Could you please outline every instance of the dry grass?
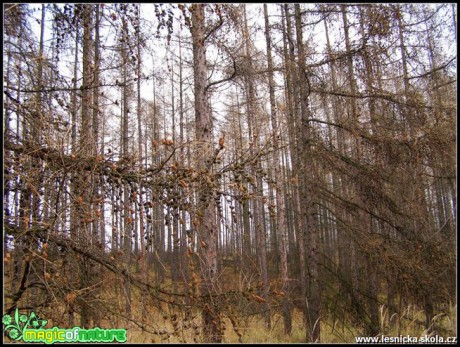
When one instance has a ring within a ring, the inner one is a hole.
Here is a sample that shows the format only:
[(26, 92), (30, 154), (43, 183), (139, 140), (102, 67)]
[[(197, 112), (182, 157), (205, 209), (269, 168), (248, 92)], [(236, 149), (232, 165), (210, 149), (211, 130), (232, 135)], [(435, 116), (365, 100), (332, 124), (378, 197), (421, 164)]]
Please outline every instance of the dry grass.
[[(136, 288), (132, 287), (132, 308), (131, 321), (123, 316), (125, 305), (123, 286), (114, 274), (107, 274), (100, 292), (98, 306), (103, 313), (100, 328), (126, 328), (128, 332), (128, 343), (201, 343), (201, 313), (198, 308), (190, 309), (189, 315), (185, 315), (184, 309), (168, 304), (159, 305), (151, 301), (149, 297), (140, 293)], [(287, 336), (284, 332), (283, 319), (279, 313), (272, 311), (271, 322), (271, 329), (266, 328), (264, 318), (260, 315), (255, 315), (243, 317), (234, 317), (236, 326), (227, 318), (222, 319), (225, 327), (223, 342), (228, 343), (304, 343), (306, 334), (301, 312), (295, 308), (292, 312), (292, 334)], [(389, 336), (407, 335), (419, 337), (426, 334), (423, 324), (425, 317), (423, 310), (412, 305), (407, 306), (399, 315), (395, 313), (390, 318), (386, 306), (382, 305), (380, 309), (380, 333)], [(350, 322), (335, 322), (329, 317), (323, 317), (321, 324), (321, 343), (355, 343), (355, 337), (363, 335), (362, 329), (353, 326)], [(456, 323), (456, 305), (450, 305), (437, 314), (432, 321), (432, 328), (442, 337), (457, 336)], [(66, 307), (61, 303), (57, 302), (48, 310), (43, 310), (44, 318), (48, 319), (61, 328), (66, 316)], [(141, 324), (145, 329), (141, 328), (138, 323), (142, 321), (142, 301), (144, 305), (145, 319)], [(79, 316), (75, 314), (75, 323), (79, 322)]]
[[(252, 343), (256, 344), (277, 343), (305, 343), (305, 328), (302, 322), (302, 315), (300, 311), (294, 310), (292, 315), (293, 321), (292, 335), (284, 335), (283, 320), (279, 314), (272, 315), (272, 326), (270, 330), (265, 327), (264, 319), (259, 316), (253, 316), (246, 320), (245, 324), (238, 329), (242, 334), (241, 341), (233, 329), (229, 320), (225, 318), (226, 328), (223, 343)], [(383, 326), (386, 336), (392, 336), (407, 335), (419, 337), (424, 336), (426, 332), (420, 322), (424, 320), (424, 316), (422, 311), (413, 306), (408, 306), (402, 314), (401, 325), (400, 329), (397, 324), (390, 328), (383, 322)], [(363, 332), (358, 328), (346, 326), (340, 326), (326, 319), (322, 321), (321, 343), (355, 343), (355, 337), (362, 336)], [(156, 342), (171, 343), (185, 343), (203, 342), (199, 339), (195, 340), (192, 331), (184, 331), (181, 338), (172, 335), (164, 338), (143, 332), (138, 329), (128, 329), (129, 342), (136, 343)], [(450, 336), (456, 336), (456, 306), (451, 306), (447, 313), (437, 315), (433, 319), (433, 324), (438, 334), (445, 337)], [(161, 329), (169, 331), (174, 331), (170, 322), (164, 321)]]
[[(423, 310), (413, 305), (408, 305), (399, 315), (395, 313), (390, 317), (388, 317), (388, 311), (385, 305), (380, 306), (380, 331), (388, 336), (407, 335), (417, 337), (428, 335), (428, 331), (425, 327), (425, 323), (426, 317)], [(456, 305), (450, 304), (432, 318), (430, 327), (432, 331), (431, 334), (436, 334), (444, 337), (457, 336), (456, 323)]]

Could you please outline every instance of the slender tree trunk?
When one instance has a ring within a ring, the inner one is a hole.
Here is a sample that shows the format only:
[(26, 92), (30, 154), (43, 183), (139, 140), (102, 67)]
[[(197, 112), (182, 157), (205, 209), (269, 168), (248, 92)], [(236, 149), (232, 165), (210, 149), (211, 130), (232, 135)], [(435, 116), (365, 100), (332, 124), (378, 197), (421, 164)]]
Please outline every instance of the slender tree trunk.
[[(100, 20), (99, 5), (95, 5), (95, 24), (94, 29), (95, 33), (94, 48), (94, 63), (93, 68), (94, 78), (93, 82), (92, 119), (92, 128), (93, 134), (92, 134), (94, 146), (91, 147), (92, 156), (98, 155), (99, 145), (99, 126), (101, 113), (99, 107), (99, 83), (100, 55), (100, 47), (99, 22)], [(96, 202), (93, 207), (93, 215), (95, 215), (94, 221), (92, 226), (93, 230), (92, 236), (94, 244), (100, 240), (99, 221), (100, 216), (99, 215), (102, 208), (101, 202)], [(99, 192), (102, 180), (98, 176), (92, 178), (93, 191), (96, 197), (100, 197)]]
[[(82, 102), (81, 111), (81, 127), (79, 143), (79, 154), (84, 157), (88, 157), (92, 154), (93, 141), (91, 109), (92, 105), (92, 92), (91, 88), (94, 83), (93, 68), (93, 42), (92, 38), (93, 12), (93, 5), (83, 5), (83, 54), (82, 58), (83, 68)], [(81, 172), (77, 177), (77, 187), (81, 195), (77, 199), (79, 204), (78, 208), (79, 234), (79, 242), (87, 247), (91, 247), (92, 234), (91, 221), (91, 206), (92, 196), (90, 187), (91, 180), (88, 172)], [(80, 288), (86, 288), (91, 284), (90, 267), (90, 261), (87, 257), (83, 257), (80, 261)], [(81, 326), (85, 328), (89, 327), (92, 316), (90, 306), (87, 301), (81, 300), (80, 303)]]
[[(199, 249), (201, 264), (201, 274), (202, 280), (201, 295), (207, 299), (202, 312), (204, 341), (212, 343), (222, 343), (222, 327), (218, 304), (211, 299), (211, 294), (215, 292), (218, 279), (216, 243), (217, 239), (217, 227), (215, 221), (215, 204), (212, 194), (212, 182), (204, 182), (199, 193), (199, 213), (197, 223), (199, 229), (198, 234), (200, 242)], [(191, 31), (193, 42), (193, 56), (195, 103), (196, 135), (198, 146), (197, 166), (203, 176), (209, 175), (211, 169), (207, 162), (212, 154), (212, 120), (206, 92), (207, 78), (206, 52), (205, 41), (206, 36), (204, 10), (206, 5), (200, 4), (191, 5), (192, 19)]]
[[(184, 151), (184, 102), (183, 98), (184, 94), (183, 89), (184, 85), (183, 74), (183, 67), (182, 50), (181, 37), (179, 34), (179, 112), (180, 120), (179, 118), (180, 128), (179, 140), (180, 144), (180, 156), (179, 161), (184, 164), (190, 161), (186, 161), (186, 157)], [(184, 285), (183, 292), (188, 294), (190, 287), (189, 283), (190, 279), (189, 268), (187, 264), (187, 244), (186, 221), (186, 216), (187, 212), (185, 210), (181, 212), (181, 223), (180, 250), (181, 255), (180, 257), (181, 267), (181, 272), (183, 276)], [(187, 294), (186, 298), (186, 302), (189, 303), (189, 297)]]
[[(346, 247), (350, 250), (348, 259), (349, 263), (351, 284), (349, 288), (352, 306), (355, 310), (355, 318), (362, 321), (364, 315), (362, 298), (360, 288), (360, 264), (356, 258), (359, 252), (356, 251), (356, 246), (353, 242), (347, 243)], [(353, 56), (351, 52), (351, 48), (349, 30), (349, 25), (347, 17), (347, 5), (341, 5), (341, 12), (343, 24), (347, 57), (347, 70), (346, 72), (348, 79), (350, 90), (350, 94), (356, 95), (356, 85), (354, 68), (353, 63)], [(347, 112), (348, 116), (344, 121), (346, 123), (355, 125), (357, 121), (357, 115), (356, 98), (350, 97), (348, 103), (349, 111)], [(353, 153), (356, 158), (360, 158), (359, 152), (360, 148), (359, 143), (357, 138), (351, 138), (351, 148), (348, 152)], [(349, 194), (352, 194), (349, 189)], [(361, 216), (363, 215), (359, 212), (358, 212)]]
[[(136, 58), (137, 66), (136, 64), (137, 86), (137, 115), (138, 137), (138, 150), (139, 162), (142, 167), (144, 163), (143, 160), (144, 155), (143, 150), (143, 142), (144, 136), (142, 126), (142, 121), (141, 88), (141, 80), (142, 76), (141, 71), (142, 66), (141, 53), (140, 21), (140, 5), (136, 4), (136, 19), (137, 29), (135, 30), (136, 42)], [(145, 216), (144, 217), (145, 212), (143, 200), (143, 186), (138, 186), (139, 206), (139, 223), (140, 231), (139, 229), (140, 245), (140, 266), (142, 274), (145, 276), (145, 280), (148, 281), (148, 267), (146, 255), (145, 236), (146, 234), (144, 222)], [(145, 295), (142, 295), (141, 299), (142, 303), (142, 319), (144, 322), (147, 318), (147, 313), (145, 299)]]
[(286, 218), (294, 220), (291, 226), (293, 232), (289, 233), (289, 246), (290, 256), (300, 259), (297, 263), (291, 262), (292, 266), (294, 272), (300, 271), (300, 300), (299, 304), (302, 310), (304, 320), (306, 323), (307, 315), (307, 311), (305, 299), (306, 291), (306, 270), (305, 247), (305, 239), (303, 236), (303, 228), (305, 227), (301, 212), (300, 193), (301, 188), (299, 184), (300, 158), (301, 153), (298, 134), (300, 125), (299, 112), (300, 107), (297, 90), (298, 80), (298, 72), (295, 65), (294, 42), (292, 35), (292, 31), (291, 16), (288, 4), (284, 4), (284, 12), (285, 26), (283, 26), (284, 48), (284, 55), (286, 75), (286, 95), (288, 119), (289, 139), (289, 149), (291, 165), (289, 191), (290, 189), (290, 207), (292, 218)]
[[(262, 297), (266, 300), (268, 299), (269, 283), (268, 278), (266, 252), (266, 243), (263, 222), (265, 218), (264, 214), (264, 210), (262, 202), (263, 196), (261, 176), (257, 173), (261, 168), (260, 163), (256, 163), (251, 168), (251, 174), (254, 179), (254, 183), (253, 187), (255, 198), (253, 201), (253, 207), (252, 212), (254, 224), (256, 245), (256, 255), (262, 282)], [(260, 112), (257, 105), (254, 85), (254, 81), (247, 74), (244, 78), (245, 84), (245, 89), (247, 97), (247, 113), (249, 133), (249, 139), (252, 143), (250, 152), (253, 156), (259, 150), (260, 128), (258, 116)], [(250, 73), (254, 70), (252, 61), (246, 15), (246, 8), (243, 3), (244, 20), (243, 31), (243, 35), (245, 42), (245, 51), (247, 59), (247, 67)], [(265, 314), (264, 314), (266, 326), (270, 329), (271, 323), (268, 303), (265, 308)]]
[[(368, 277), (366, 299), (369, 310), (370, 323), (368, 324), (367, 333), (370, 336), (375, 336), (379, 331), (379, 311), (377, 295), (378, 284), (377, 281), (375, 264), (373, 262), (369, 257), (365, 256), (365, 267), (366, 277)], [(365, 78), (367, 92), (370, 96), (374, 90), (374, 75), (372, 63), (368, 46), (366, 45), (363, 52), (364, 63), (366, 71)], [(375, 127), (376, 102), (374, 98), (369, 98), (368, 104), (371, 123), (373, 134), (377, 134), (378, 130)], [(369, 233), (376, 232), (377, 225), (371, 215), (368, 219), (369, 226), (368, 227)], [(361, 33), (363, 41), (365, 37), (364, 23), (365, 19), (365, 15), (362, 8), (360, 8), (361, 20)], [(380, 156), (379, 150), (376, 155)]]
[[(128, 35), (127, 20), (124, 16), (122, 19), (122, 35), (123, 39), (121, 52), (122, 58), (122, 79), (123, 87), (122, 91), (123, 95), (122, 114), (123, 119), (122, 136), (122, 149), (123, 157), (126, 162), (130, 161), (128, 127), (129, 127), (128, 120), (128, 82), (128, 54), (127, 49)], [(123, 248), (125, 264), (127, 273), (131, 273), (132, 234), (133, 230), (133, 217), (131, 213), (130, 193), (128, 185), (122, 185), (123, 193)], [(124, 281), (125, 299), (126, 297), (125, 310), (128, 317), (131, 317), (131, 288), (129, 280), (125, 277)]]
[[(177, 206), (172, 206), (170, 210), (172, 219), (172, 230), (171, 241), (172, 243), (170, 259), (171, 277), (174, 292), (177, 293), (177, 285), (179, 277), (179, 214), (179, 210)], [(176, 135), (175, 128), (176, 130), (175, 113), (175, 105), (174, 82), (173, 78), (174, 76), (174, 67), (172, 67), (171, 76), (171, 95), (172, 131), (171, 129), (173, 143), (177, 143)], [(177, 163), (177, 157), (178, 156), (174, 155), (173, 160)], [(178, 187), (174, 188), (179, 196), (177, 191)]]
[[(301, 124), (300, 147), (302, 151), (302, 168), (300, 171), (300, 180), (303, 185), (301, 192), (303, 211), (307, 234), (306, 242), (306, 251), (308, 255), (309, 281), (309, 288), (306, 296), (307, 304), (307, 341), (315, 342), (320, 340), (320, 289), (318, 277), (318, 271), (319, 255), (318, 248), (319, 234), (317, 216), (318, 212), (315, 202), (314, 192), (311, 188), (312, 183), (311, 178), (317, 176), (314, 160), (311, 155), (312, 130), (308, 121), (310, 117), (309, 94), (310, 83), (307, 76), (307, 72), (305, 64), (305, 53), (303, 39), (301, 13), (299, 4), (295, 4), (295, 17), (297, 38), (298, 58), (298, 72), (300, 96)], [(304, 229), (300, 232), (304, 235)]]
[(273, 138), (273, 145), (275, 149), (273, 153), (273, 157), (275, 180), (276, 210), (276, 230), (278, 234), (278, 243), (280, 257), (279, 266), (279, 271), (281, 283), (282, 308), (284, 323), (284, 329), (286, 334), (291, 334), (292, 330), (292, 321), (288, 297), (284, 294), (287, 290), (288, 271), (287, 262), (285, 211), (281, 185), (283, 181), (281, 174), (280, 150), (279, 149), (280, 131), (277, 119), (275, 100), (273, 68), (273, 64), (271, 46), (271, 39), (267, 5), (264, 3), (265, 32), (265, 36), (267, 48), (269, 87), (271, 118)]

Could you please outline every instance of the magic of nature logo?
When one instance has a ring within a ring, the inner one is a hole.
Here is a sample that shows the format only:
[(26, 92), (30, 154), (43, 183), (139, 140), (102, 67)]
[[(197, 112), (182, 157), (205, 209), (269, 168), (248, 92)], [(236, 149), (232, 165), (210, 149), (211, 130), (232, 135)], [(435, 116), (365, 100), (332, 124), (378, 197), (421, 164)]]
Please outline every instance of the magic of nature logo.
[(79, 327), (75, 327), (71, 329), (63, 329), (56, 327), (45, 329), (48, 321), (40, 318), (32, 311), (29, 315), (21, 314), (17, 308), (16, 309), (13, 316), (5, 314), (2, 319), (4, 335), (14, 341), (35, 342), (40, 342), (48, 344), (56, 343), (95, 342), (127, 342), (127, 334), (126, 329), (102, 329), (97, 327), (90, 329), (83, 329)]

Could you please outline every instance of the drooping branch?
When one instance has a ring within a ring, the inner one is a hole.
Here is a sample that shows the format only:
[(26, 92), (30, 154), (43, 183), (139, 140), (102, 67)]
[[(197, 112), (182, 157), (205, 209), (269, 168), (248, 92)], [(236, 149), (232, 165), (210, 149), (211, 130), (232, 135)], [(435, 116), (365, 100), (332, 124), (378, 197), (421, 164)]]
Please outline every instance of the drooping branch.
[(204, 40), (206, 41), (211, 35), (221, 27), (224, 23), (222, 16), (220, 16), (219, 21), (215, 26), (211, 28), (211, 29), (206, 35)]
[(233, 71), (232, 75), (224, 79), (212, 82), (205, 87), (205, 94), (209, 88), (214, 85), (220, 84), (226, 82), (227, 82), (235, 78), (237, 74), (237, 68), (235, 60), (232, 57), (233, 63)]

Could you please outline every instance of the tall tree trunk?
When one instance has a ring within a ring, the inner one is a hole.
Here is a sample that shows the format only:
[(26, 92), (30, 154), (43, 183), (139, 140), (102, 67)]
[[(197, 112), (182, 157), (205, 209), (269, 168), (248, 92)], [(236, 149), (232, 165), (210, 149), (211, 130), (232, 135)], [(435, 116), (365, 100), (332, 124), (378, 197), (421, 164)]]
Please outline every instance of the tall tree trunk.
[[(376, 268), (374, 263), (368, 256), (364, 255), (364, 260), (365, 264), (364, 271), (368, 279), (367, 284), (366, 300), (369, 311), (370, 322), (367, 326), (367, 334), (370, 336), (375, 336), (379, 331), (379, 309), (377, 296), (378, 284), (376, 273)], [(363, 56), (366, 73), (365, 75), (366, 91), (371, 96), (374, 91), (374, 71), (370, 55), (371, 53), (366, 43), (363, 52)], [(368, 104), (369, 112), (373, 134), (377, 134), (379, 130), (375, 128), (376, 122), (374, 118), (377, 113), (376, 108), (376, 100), (373, 98), (369, 98)], [(368, 228), (369, 233), (377, 232), (378, 225), (371, 215), (368, 219), (369, 223)], [(366, 35), (364, 27), (365, 19), (365, 15), (362, 8), (360, 8), (361, 22), (360, 20), (362, 40), (365, 40)], [(376, 155), (381, 156), (380, 151), (376, 150)]]
[[(266, 245), (265, 232), (263, 222), (265, 218), (264, 214), (262, 182), (260, 175), (256, 173), (261, 171), (260, 163), (256, 163), (251, 168), (251, 174), (254, 179), (253, 187), (254, 191), (255, 199), (253, 199), (253, 217), (255, 233), (256, 247), (256, 255), (262, 282), (262, 296), (266, 301), (268, 298), (269, 284), (267, 267), (266, 250)], [(249, 141), (252, 142), (250, 152), (252, 156), (259, 150), (260, 134), (261, 133), (259, 115), (260, 114), (256, 100), (254, 82), (250, 75), (253, 71), (253, 62), (252, 62), (246, 14), (246, 7), (243, 3), (244, 23), (243, 28), (243, 35), (245, 43), (245, 52), (247, 59), (247, 66), (249, 73), (244, 77), (247, 100), (247, 113), (249, 133)], [(271, 326), (270, 313), (268, 302), (265, 306), (265, 323), (268, 328)]]
[[(301, 189), (301, 197), (303, 212), (307, 235), (306, 240), (306, 251), (308, 255), (309, 283), (308, 292), (306, 296), (307, 304), (307, 341), (315, 342), (320, 340), (320, 290), (318, 276), (318, 268), (319, 258), (318, 245), (319, 235), (317, 217), (318, 212), (313, 189), (311, 189), (312, 182), (317, 182), (314, 177), (317, 176), (315, 164), (311, 154), (311, 144), (313, 140), (312, 130), (309, 124), (310, 113), (309, 104), (310, 83), (308, 79), (305, 61), (305, 52), (303, 40), (301, 13), (299, 4), (295, 4), (295, 15), (298, 55), (298, 71), (300, 98), (301, 122), (301, 129), (299, 146), (302, 152), (302, 159), (299, 179), (303, 187)], [(305, 230), (301, 230), (301, 235), (305, 234)]]
[[(83, 71), (82, 100), (81, 113), (81, 126), (79, 146), (79, 156), (88, 157), (92, 154), (93, 140), (91, 111), (92, 103), (92, 92), (91, 88), (94, 82), (93, 69), (93, 43), (92, 39), (93, 11), (93, 5), (83, 5), (83, 57), (82, 55)], [(79, 236), (79, 242), (86, 247), (91, 247), (92, 232), (91, 223), (91, 202), (92, 200), (90, 188), (91, 184), (90, 174), (84, 170), (77, 177), (77, 186), (81, 195), (77, 198), (79, 205)], [(86, 257), (82, 257), (80, 263), (80, 289), (90, 287), (90, 260)], [(80, 300), (81, 327), (90, 328), (91, 310), (88, 302), (84, 300)]]
[[(94, 74), (93, 86), (92, 115), (92, 128), (93, 134), (92, 134), (94, 146), (91, 147), (93, 157), (99, 154), (99, 125), (101, 112), (99, 108), (99, 92), (100, 48), (100, 41), (99, 28), (100, 20), (99, 5), (95, 5), (95, 24), (94, 29), (95, 33), (94, 48), (94, 64), (92, 69)], [(101, 213), (102, 207), (101, 202), (96, 202), (93, 207), (93, 215), (95, 215), (94, 221), (92, 226), (93, 230), (92, 235), (94, 245), (97, 242), (101, 239), (99, 227), (100, 225), (100, 219), (99, 214)], [(92, 181), (94, 195), (99, 198), (101, 196), (99, 190), (102, 185), (102, 178), (96, 176), (92, 178), (93, 182)]]
[[(361, 292), (360, 289), (360, 281), (361, 277), (359, 273), (361, 264), (356, 258), (359, 252), (356, 252), (356, 246), (353, 241), (347, 246), (349, 249), (351, 284), (349, 290), (351, 297), (351, 302), (352, 306), (355, 310), (355, 316), (358, 321), (364, 319), (363, 305)], [(341, 12), (344, 31), (346, 52), (347, 56), (347, 69), (346, 74), (348, 78), (349, 86), (351, 95), (356, 95), (356, 83), (353, 62), (353, 55), (351, 49), (349, 30), (350, 25), (349, 25), (347, 17), (347, 5), (341, 5)], [(356, 97), (349, 97), (348, 102), (349, 111), (347, 112), (348, 116), (344, 121), (348, 124), (356, 125), (357, 119)], [(352, 137), (350, 143), (352, 143), (350, 150), (347, 152), (353, 153), (355, 158), (360, 158), (359, 151), (360, 151), (359, 140)], [(362, 216), (361, 212), (358, 213)]]
[(281, 187), (283, 180), (281, 173), (281, 164), (279, 144), (281, 133), (277, 119), (275, 99), (275, 84), (274, 79), (270, 29), (269, 19), (268, 15), (267, 4), (264, 4), (265, 33), (265, 37), (267, 48), (267, 56), (269, 84), (270, 110), (274, 151), (273, 152), (273, 157), (275, 181), (276, 209), (276, 228), (280, 258), (279, 265), (279, 271), (281, 283), (282, 298), (281, 301), (284, 323), (284, 330), (286, 334), (290, 335), (292, 331), (292, 321), (288, 297), (284, 294), (287, 290), (288, 271), (287, 262), (287, 258), (285, 213), (285, 209)]
[(283, 45), (285, 68), (287, 113), (289, 140), (289, 148), (290, 160), (292, 167), (290, 173), (290, 181), (288, 186), (290, 193), (290, 208), (292, 218), (286, 218), (293, 221), (291, 227), (292, 231), (288, 235), (290, 256), (300, 259), (298, 263), (291, 262), (292, 266), (294, 272), (300, 271), (300, 300), (299, 304), (302, 310), (304, 322), (307, 318), (307, 311), (305, 299), (306, 291), (306, 270), (305, 247), (305, 239), (302, 234), (304, 226), (304, 221), (301, 213), (299, 177), (301, 158), (301, 154), (298, 135), (300, 124), (299, 113), (299, 100), (297, 90), (298, 80), (297, 82), (298, 72), (295, 63), (295, 50), (292, 32), (291, 15), (289, 5), (285, 4), (283, 10), (283, 15), (285, 22), (283, 26)]
[[(172, 223), (171, 229), (172, 233), (170, 241), (172, 244), (170, 258), (171, 279), (173, 287), (173, 292), (177, 293), (177, 285), (179, 277), (179, 210), (177, 206), (171, 206), (170, 209), (171, 213)], [(173, 142), (177, 143), (176, 135), (175, 106), (174, 81), (174, 67), (171, 67), (171, 109), (172, 125), (171, 134)], [(177, 157), (175, 153), (172, 159), (177, 163)], [(175, 190), (179, 196), (179, 194), (176, 187), (172, 190)]]
[[(337, 227), (338, 264), (338, 274), (340, 281), (339, 294), (343, 301), (348, 301), (342, 306), (346, 307), (350, 305), (351, 291), (351, 272), (350, 252), (351, 246), (349, 237), (344, 227)], [(331, 97), (333, 117), (334, 123), (342, 125), (345, 120), (343, 115), (345, 111), (342, 102), (336, 97)], [(332, 190), (338, 195), (349, 196), (348, 188), (344, 183), (344, 177), (334, 172), (332, 178)], [(337, 127), (336, 130), (335, 142), (340, 155), (345, 155), (347, 152), (347, 144), (349, 140), (341, 127)], [(335, 62), (332, 60), (329, 64), (331, 75), (331, 80), (333, 91), (339, 91)], [(329, 37), (329, 32), (326, 17), (324, 20), (328, 57), (329, 59), (333, 58), (333, 53)], [(348, 215), (345, 211), (346, 217), (348, 221)]]
[[(127, 20), (126, 17), (122, 17), (122, 39), (123, 39), (121, 52), (122, 58), (122, 76), (123, 90), (122, 117), (123, 121), (122, 134), (122, 153), (125, 162), (130, 162), (128, 127), (129, 114), (128, 105), (128, 60), (127, 43), (129, 39), (128, 34)], [(122, 187), (123, 191), (123, 248), (126, 271), (129, 275), (131, 271), (132, 235), (133, 229), (133, 216), (131, 215), (130, 190), (128, 186), (125, 183)], [(131, 317), (131, 288), (129, 280), (125, 277), (124, 282), (125, 296), (126, 300), (125, 305), (125, 310), (128, 317)]]
[[(142, 76), (141, 71), (142, 64), (141, 55), (140, 19), (140, 5), (136, 4), (136, 21), (137, 27), (135, 30), (137, 52), (136, 53), (137, 71), (136, 69), (137, 81), (137, 114), (138, 136), (138, 148), (139, 162), (142, 167), (144, 165), (143, 156), (144, 156), (143, 149), (143, 138), (144, 140), (142, 125), (141, 80)], [(148, 267), (146, 255), (145, 236), (146, 234), (144, 222), (145, 216), (145, 212), (143, 200), (143, 186), (138, 186), (139, 206), (140, 248), (140, 265), (142, 274), (145, 276), (145, 280), (148, 281)], [(141, 299), (142, 303), (142, 319), (144, 322), (147, 318), (147, 313), (145, 299), (145, 295), (142, 295)]]
[[(186, 161), (184, 150), (184, 103), (183, 99), (184, 95), (183, 65), (181, 36), (179, 34), (179, 116), (180, 116), (179, 120), (180, 132), (179, 136), (180, 148), (180, 156), (179, 161), (185, 165), (185, 163), (191, 164), (188, 160)], [(181, 214), (181, 219), (182, 228), (181, 226), (180, 247), (180, 265), (181, 263), (180, 269), (183, 276), (184, 287), (183, 290), (184, 293), (188, 293), (190, 288), (189, 282), (190, 280), (189, 268), (187, 262), (187, 242), (186, 221), (186, 217), (187, 211), (184, 210), (180, 212)], [(187, 303), (189, 303), (189, 297), (187, 294), (186, 299)]]
[[(207, 299), (202, 312), (204, 341), (212, 343), (222, 343), (222, 327), (218, 304), (213, 300), (211, 295), (215, 292), (218, 279), (216, 243), (217, 239), (217, 227), (215, 221), (215, 204), (212, 194), (213, 187), (211, 182), (204, 180), (199, 195), (199, 204), (197, 220), (199, 242), (199, 250), (201, 261), (201, 274), (202, 280), (201, 295)], [(206, 91), (207, 79), (206, 49), (205, 45), (206, 33), (205, 29), (204, 4), (193, 4), (190, 9), (192, 14), (192, 24), (191, 31), (193, 42), (193, 59), (195, 102), (195, 112), (197, 148), (197, 166), (203, 178), (210, 176), (212, 168), (207, 163), (212, 154), (212, 135), (213, 125)]]

